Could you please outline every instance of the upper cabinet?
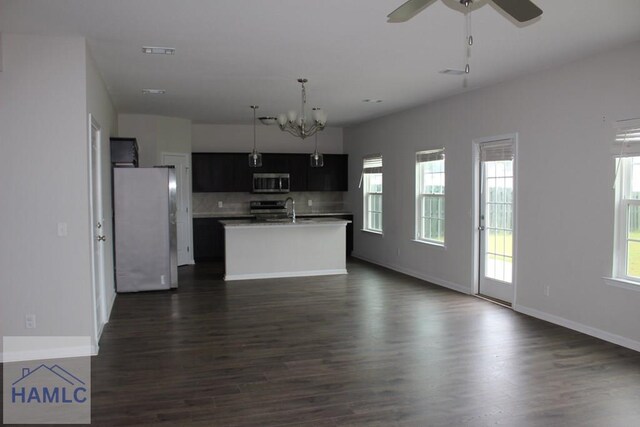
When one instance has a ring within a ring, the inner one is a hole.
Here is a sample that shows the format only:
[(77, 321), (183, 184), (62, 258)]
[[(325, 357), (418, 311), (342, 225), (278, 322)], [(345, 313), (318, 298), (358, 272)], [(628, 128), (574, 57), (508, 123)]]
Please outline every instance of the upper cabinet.
[(324, 154), (324, 166), (320, 168), (308, 168), (308, 180), (307, 191), (348, 191), (348, 155)]
[(248, 163), (247, 154), (237, 153), (192, 153), (192, 184), (193, 192), (246, 192), (251, 190), (251, 178)]
[(339, 154), (324, 154), (324, 168), (311, 168), (309, 164), (309, 154), (293, 154), (263, 153), (263, 165), (259, 168), (248, 168), (248, 153), (192, 153), (192, 172), (193, 192), (250, 192), (252, 188), (252, 179), (253, 173), (290, 173), (290, 191), (347, 191), (348, 173), (348, 156)]

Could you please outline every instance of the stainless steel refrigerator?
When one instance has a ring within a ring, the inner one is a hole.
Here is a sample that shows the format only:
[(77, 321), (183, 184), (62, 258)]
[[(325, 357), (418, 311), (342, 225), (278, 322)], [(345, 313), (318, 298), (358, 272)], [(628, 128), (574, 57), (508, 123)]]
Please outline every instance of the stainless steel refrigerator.
[(118, 292), (133, 292), (170, 289), (178, 287), (177, 266), (176, 210), (176, 183), (175, 172), (172, 167), (158, 167), (154, 168), (113, 168), (114, 229), (115, 235), (115, 270), (116, 288)]

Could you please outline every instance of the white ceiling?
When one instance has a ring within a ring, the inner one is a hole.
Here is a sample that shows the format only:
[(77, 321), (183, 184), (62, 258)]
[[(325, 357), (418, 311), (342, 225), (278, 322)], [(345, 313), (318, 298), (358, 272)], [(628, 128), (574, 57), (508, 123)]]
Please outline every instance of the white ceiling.
[[(533, 0), (544, 12), (540, 18), (526, 25), (517, 25), (487, 0), (477, 3), (472, 16), (474, 41), (468, 85), (463, 88), (463, 77), (438, 74), (439, 69), (463, 67), (463, 16), (457, 9), (457, 0), (439, 0), (405, 24), (386, 24), (386, 16), (405, 0), (0, 0), (0, 32), (84, 36), (105, 80), (117, 110), (122, 113), (143, 113), (182, 117), (205, 123), (251, 123), (252, 113), (249, 104), (260, 104), (259, 115), (273, 114), (297, 107), (301, 101), (297, 77), (308, 77), (308, 106), (320, 106), (328, 112), (330, 125), (345, 126), (562, 63), (605, 49), (640, 39), (640, 0)], [(176, 47), (175, 56), (144, 55), (140, 50), (143, 45)], [(167, 95), (142, 95), (141, 88), (163, 88)], [(380, 104), (362, 103), (365, 98), (384, 99)]]

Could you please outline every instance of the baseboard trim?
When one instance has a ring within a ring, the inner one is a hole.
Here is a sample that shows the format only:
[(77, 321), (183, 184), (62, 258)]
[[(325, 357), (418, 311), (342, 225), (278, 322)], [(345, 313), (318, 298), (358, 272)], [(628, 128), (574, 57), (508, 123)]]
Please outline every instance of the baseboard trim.
[(259, 279), (284, 278), (317, 276), (330, 275), (339, 275), (348, 274), (347, 269), (333, 269), (331, 270), (321, 270), (297, 272), (283, 272), (265, 273), (247, 274), (225, 275), (224, 278), (225, 281), (250, 280)]
[(107, 314), (106, 322), (104, 323), (108, 323), (110, 319), (111, 315), (115, 302), (117, 295), (117, 293), (114, 289), (113, 296), (108, 307)]
[(404, 267), (393, 264), (380, 262), (358, 254), (352, 254), (352, 257), (402, 273), (440, 286), (459, 292), (469, 295), (471, 294), (471, 290), (464, 286), (442, 279), (435, 277)]
[(611, 333), (577, 322), (558, 316), (553, 315), (536, 309), (520, 305), (516, 305), (512, 308), (517, 312), (577, 331), (633, 350), (640, 352), (640, 342), (633, 340)]
[(4, 352), (0, 354), (0, 361), (3, 363), (18, 362), (34, 360), (40, 360), (64, 358), (83, 357), (87, 357), (97, 355), (99, 350), (97, 344), (92, 344), (91, 346), (63, 347), (44, 350), (23, 351), (9, 352)]

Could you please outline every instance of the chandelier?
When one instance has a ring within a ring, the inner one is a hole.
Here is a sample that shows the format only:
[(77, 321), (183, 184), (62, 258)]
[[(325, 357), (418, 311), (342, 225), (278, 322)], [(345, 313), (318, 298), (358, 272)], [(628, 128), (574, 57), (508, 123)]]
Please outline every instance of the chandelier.
[(312, 136), (326, 127), (327, 115), (321, 108), (313, 108), (311, 117), (307, 117), (306, 112), (306, 91), (305, 84), (309, 81), (305, 78), (300, 78), (297, 80), (301, 85), (301, 97), (302, 101), (300, 114), (294, 110), (290, 110), (287, 114), (282, 113), (278, 115), (277, 120), (280, 129), (302, 139)]

